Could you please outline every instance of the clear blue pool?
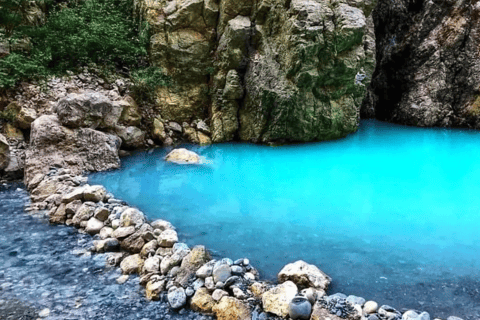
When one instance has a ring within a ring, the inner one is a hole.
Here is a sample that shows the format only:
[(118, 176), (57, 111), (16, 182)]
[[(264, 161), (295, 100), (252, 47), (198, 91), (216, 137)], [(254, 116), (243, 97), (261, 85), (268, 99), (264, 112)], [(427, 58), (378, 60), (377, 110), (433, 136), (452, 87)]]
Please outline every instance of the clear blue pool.
[(446, 312), (446, 316), (455, 314), (455, 296), (471, 289), (472, 304), (479, 313), (480, 255), (480, 132), (467, 130), (415, 128), (365, 120), (357, 133), (336, 141), (274, 147), (239, 143), (219, 144), (207, 147), (185, 146), (210, 160), (206, 165), (183, 166), (166, 163), (163, 158), (169, 150), (159, 149), (150, 153), (142, 152), (123, 159), (121, 170), (90, 175), (90, 183), (101, 183), (116, 196), (143, 210), (151, 219), (160, 218), (169, 220), (178, 228), (181, 239), (190, 244), (204, 244), (218, 256), (234, 258), (248, 257), (267, 279), (273, 279), (284, 264), (301, 259), (317, 265), (334, 279), (332, 291), (359, 295), (400, 308), (405, 307)]

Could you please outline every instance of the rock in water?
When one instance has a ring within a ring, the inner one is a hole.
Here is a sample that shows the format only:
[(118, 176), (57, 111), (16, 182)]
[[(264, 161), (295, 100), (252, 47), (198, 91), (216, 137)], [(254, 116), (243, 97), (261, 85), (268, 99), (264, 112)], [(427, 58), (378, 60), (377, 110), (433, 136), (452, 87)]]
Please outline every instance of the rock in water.
[(180, 164), (198, 164), (202, 161), (201, 160), (200, 156), (194, 152), (183, 148), (179, 148), (181, 149), (175, 149), (170, 152), (165, 158), (166, 161), (175, 163)]

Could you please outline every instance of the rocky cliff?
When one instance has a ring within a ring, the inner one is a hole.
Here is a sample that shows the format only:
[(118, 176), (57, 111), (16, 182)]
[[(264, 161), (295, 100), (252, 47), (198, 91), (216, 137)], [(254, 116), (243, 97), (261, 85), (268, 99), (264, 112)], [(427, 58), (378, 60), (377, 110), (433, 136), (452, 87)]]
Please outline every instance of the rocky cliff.
[(152, 32), (150, 54), (151, 62), (172, 79), (173, 85), (156, 89), (156, 106), (158, 127), (168, 127), (170, 122), (181, 123), (188, 129), (193, 121), (204, 120), (210, 124), (213, 143), (235, 139), (257, 142), (278, 142), (324, 140), (341, 137), (357, 130), (359, 109), (369, 77), (374, 68), (374, 44), (370, 14), (374, 4), (374, 0), (343, 0), (339, 1), (299, 0), (270, 1), (266, 0), (182, 0), (164, 1), (137, 0), (135, 5), (137, 14), (143, 21), (147, 21)]
[(480, 61), (479, 57), (480, 39), (480, 5), (479, 1), (461, 0), (379, 0), (373, 14), (377, 47), (377, 66), (362, 111), (362, 117), (375, 117), (382, 120), (417, 126), (456, 126), (480, 128)]

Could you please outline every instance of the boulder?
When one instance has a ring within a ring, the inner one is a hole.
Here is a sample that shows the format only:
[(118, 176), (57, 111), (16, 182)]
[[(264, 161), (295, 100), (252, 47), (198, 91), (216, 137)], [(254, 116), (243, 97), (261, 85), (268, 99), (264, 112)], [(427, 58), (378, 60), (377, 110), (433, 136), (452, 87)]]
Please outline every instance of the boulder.
[(190, 307), (195, 311), (207, 314), (211, 314), (213, 312), (213, 308), (215, 304), (215, 302), (207, 289), (203, 287), (202, 287), (197, 290), (196, 291), (190, 302)]
[(322, 271), (315, 266), (307, 263), (301, 260), (288, 264), (280, 271), (278, 275), (278, 280), (280, 284), (288, 280), (292, 281), (300, 288), (306, 288), (310, 287), (321, 290), (327, 290), (328, 287), (332, 279)]
[(168, 229), (164, 231), (159, 235), (157, 240), (160, 247), (167, 247), (165, 248), (173, 247), (174, 244), (178, 242), (178, 236), (176, 231), (171, 229)]
[(141, 258), (139, 254), (134, 254), (124, 258), (120, 264), (120, 267), (123, 273), (125, 274), (140, 273), (142, 269), (144, 264), (144, 260)]
[(92, 235), (97, 234), (101, 231), (104, 226), (103, 222), (93, 217), (88, 220), (87, 225), (85, 231), (90, 234)]
[(8, 165), (10, 160), (10, 149), (9, 144), (6, 138), (1, 133), (0, 136), (0, 170), (6, 169)]
[(30, 181), (39, 174), (47, 174), (50, 167), (55, 166), (70, 169), (72, 175), (78, 175), (85, 171), (102, 171), (120, 167), (120, 161), (118, 153), (121, 142), (119, 138), (113, 135), (86, 128), (81, 128), (73, 130), (62, 126), (56, 115), (43, 115), (35, 120), (32, 124), (30, 138), (30, 146), (26, 152), (25, 165), (25, 182), (30, 187)]
[(110, 211), (105, 207), (100, 207), (96, 209), (94, 215), (95, 218), (103, 222), (107, 220), (110, 214)]
[(82, 200), (85, 188), (83, 187), (80, 187), (76, 188), (72, 191), (62, 196), (62, 202), (67, 203), (67, 204), (75, 200)]
[(115, 130), (116, 134), (121, 138), (122, 142), (122, 148), (124, 147), (128, 149), (137, 149), (143, 147), (145, 144), (145, 132), (138, 128), (139, 127), (131, 126), (125, 127), (121, 126), (117, 126)]
[(121, 241), (121, 248), (129, 252), (136, 253), (140, 253), (142, 249), (145, 244), (145, 242), (142, 236), (137, 232), (127, 237), (127, 238)]
[(21, 107), (16, 117), (16, 122), (18, 126), (22, 129), (30, 129), (33, 122), (37, 118), (37, 114), (35, 110), (31, 108), (23, 107)]
[(165, 288), (165, 280), (162, 280), (158, 278), (152, 277), (150, 281), (147, 283), (146, 288), (146, 298), (150, 300), (159, 300), (161, 292), (163, 292)]
[(120, 117), (120, 121), (128, 126), (136, 126), (140, 125), (142, 118), (138, 106), (132, 97), (128, 96), (123, 100), (118, 102), (119, 104), (123, 109), (123, 110)]
[(159, 219), (154, 221), (150, 224), (153, 229), (155, 230), (159, 229), (158, 230), (164, 231), (168, 229), (170, 229), (175, 230), (174, 226), (169, 222), (165, 220)]
[(54, 108), (54, 111), (57, 115), (62, 125), (73, 128), (84, 127), (88, 127), (93, 129), (98, 128), (114, 128), (118, 121), (122, 113), (123, 107), (119, 102), (113, 101), (106, 96), (98, 92), (88, 91), (80, 94), (72, 93), (61, 99)]
[[(82, 205), (82, 201), (80, 200), (75, 200), (71, 202), (67, 204), (66, 203), (65, 209), (67, 216), (72, 217), (74, 216), (77, 211), (81, 206)], [(63, 198), (62, 199), (63, 201)]]
[(134, 208), (129, 208), (122, 212), (122, 213), (120, 217), (120, 223), (121, 227), (123, 227), (134, 226), (137, 230), (142, 225), (145, 223), (145, 217), (143, 213), (138, 210)]
[(201, 160), (200, 156), (194, 152), (183, 148), (179, 148), (181, 149), (175, 149), (170, 152), (165, 158), (166, 161), (175, 163), (180, 164), (198, 164), (202, 161)]
[(235, 298), (231, 297), (223, 297), (218, 304), (215, 305), (212, 309), (216, 316), (218, 320), (250, 320), (252, 317), (251, 312), (248, 306), (243, 302)]
[(143, 269), (144, 273), (158, 273), (160, 269), (160, 264), (161, 260), (159, 256), (153, 256), (145, 260), (145, 261)]
[(183, 259), (180, 268), (179, 272), (177, 273), (177, 277), (176, 281), (182, 286), (186, 286), (189, 280), (193, 279), (197, 270), (211, 259), (209, 254), (204, 246), (195, 246)]
[(215, 283), (220, 282), (224, 282), (224, 284), (226, 280), (232, 276), (232, 270), (230, 265), (226, 263), (222, 260), (217, 262), (214, 266), (213, 271), (213, 278)]
[(140, 253), (140, 255), (144, 258), (146, 258), (150, 256), (155, 255), (156, 250), (158, 247), (158, 243), (156, 240), (152, 240), (152, 241), (147, 242), (142, 249)]
[(262, 296), (262, 301), (263, 307), (266, 312), (269, 312), (281, 317), (286, 317), (289, 313), (289, 305), (292, 300), (298, 292), (296, 285), (292, 281), (287, 281), (282, 283), (265, 292)]
[(94, 213), (95, 207), (87, 203), (83, 203), (80, 207), (76, 212), (72, 219), (73, 223), (76, 227), (80, 227), (81, 222), (83, 221), (87, 221), (91, 218), (93, 217)]
[(66, 210), (65, 208), (65, 204), (63, 203), (59, 205), (59, 206), (52, 215), (50, 215), (49, 219), (50, 223), (59, 224), (64, 224), (67, 218)]
[(131, 226), (127, 227), (120, 227), (114, 230), (113, 235), (114, 238), (123, 239), (135, 233), (135, 227)]
[(176, 286), (172, 287), (168, 290), (167, 299), (172, 309), (178, 309), (182, 307), (186, 304), (186, 297), (185, 290), (181, 287), (174, 287)]
[(212, 294), (212, 296), (213, 300), (217, 302), (220, 301), (223, 297), (228, 296), (229, 296), (228, 292), (225, 291), (221, 289), (216, 289)]
[(165, 131), (165, 127), (163, 123), (158, 119), (154, 119), (153, 124), (152, 133), (152, 137), (156, 140), (160, 141), (163, 143), (166, 139), (168, 137)]
[(112, 238), (114, 230), (112, 228), (108, 227), (103, 227), (100, 231), (99, 233), (100, 239), (104, 240), (108, 238)]
[(85, 201), (89, 201), (96, 202), (103, 201), (105, 197), (107, 192), (105, 188), (103, 186), (99, 185), (95, 185), (93, 186), (89, 186), (84, 189), (83, 193), (83, 197)]

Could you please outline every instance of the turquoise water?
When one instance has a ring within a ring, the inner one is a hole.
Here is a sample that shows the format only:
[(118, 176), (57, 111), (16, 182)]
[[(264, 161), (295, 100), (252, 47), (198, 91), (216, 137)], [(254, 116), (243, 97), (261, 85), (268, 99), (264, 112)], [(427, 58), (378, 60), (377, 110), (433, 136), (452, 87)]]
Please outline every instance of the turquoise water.
[[(440, 305), (455, 310), (455, 292), (471, 286), (478, 289), (480, 281), (480, 132), (465, 130), (412, 128), (365, 119), (357, 133), (336, 141), (274, 147), (237, 143), (220, 144), (206, 147), (186, 146), (209, 160), (207, 165), (183, 166), (167, 163), (162, 159), (169, 150), (158, 149), (151, 153), (141, 152), (123, 159), (121, 170), (91, 175), (90, 182), (103, 184), (116, 196), (140, 208), (151, 218), (162, 218), (171, 221), (179, 230), (180, 238), (190, 244), (205, 244), (216, 256), (233, 258), (248, 257), (266, 279), (273, 279), (284, 264), (300, 259), (316, 264), (333, 278), (332, 291), (360, 295), (399, 307), (409, 307), (443, 312)], [(478, 305), (480, 294), (473, 293), (474, 305)]]

